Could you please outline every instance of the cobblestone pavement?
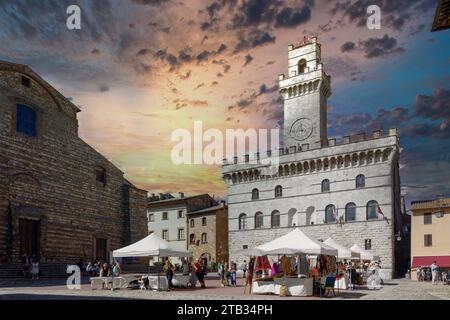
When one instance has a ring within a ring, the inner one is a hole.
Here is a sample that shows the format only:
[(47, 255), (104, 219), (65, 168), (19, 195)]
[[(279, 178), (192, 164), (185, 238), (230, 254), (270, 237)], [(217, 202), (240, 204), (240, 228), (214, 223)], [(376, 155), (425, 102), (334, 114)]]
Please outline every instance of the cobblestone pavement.
[(403, 279), (387, 281), (380, 290), (369, 290), (363, 287), (352, 291), (336, 291), (336, 297), (329, 298), (309, 297), (281, 297), (273, 295), (248, 295), (248, 287), (244, 295), (243, 279), (239, 279), (238, 287), (221, 287), (218, 280), (212, 279), (207, 280), (207, 288), (185, 289), (179, 289), (169, 292), (160, 292), (123, 289), (114, 291), (106, 290), (91, 290), (89, 283), (85, 280), (81, 290), (68, 290), (63, 279), (41, 279), (32, 281), (26, 280), (13, 281), (9, 280), (0, 280), (0, 300), (18, 299), (23, 300), (48, 300), (73, 299), (77, 300), (106, 299), (137, 299), (188, 300), (216, 300), (220, 299), (239, 300), (276, 300), (280, 299), (291, 300), (300, 299), (309, 300), (332, 299), (336, 300), (349, 299), (372, 300), (390, 300), (394, 299), (411, 300), (450, 300), (450, 287), (441, 284), (435, 285)]

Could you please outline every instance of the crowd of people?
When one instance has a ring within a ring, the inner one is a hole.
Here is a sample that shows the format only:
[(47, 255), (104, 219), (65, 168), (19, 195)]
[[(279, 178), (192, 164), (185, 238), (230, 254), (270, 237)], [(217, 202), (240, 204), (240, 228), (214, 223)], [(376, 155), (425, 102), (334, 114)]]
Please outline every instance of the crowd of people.
[(88, 262), (88, 263), (85, 269), (83, 269), (83, 264), (81, 260), (76, 264), (79, 266), (81, 271), (85, 271), (89, 277), (108, 277), (112, 276), (116, 277), (120, 275), (122, 272), (120, 264), (118, 261), (115, 261), (111, 264), (98, 260), (92, 262)]
[(429, 280), (429, 277), (427, 277), (427, 271), (428, 269), (431, 273), (431, 281), (433, 285), (437, 285), (440, 281), (441, 282), (445, 285), (449, 284), (448, 283), (447, 272), (443, 271), (441, 273), (439, 265), (434, 260), (433, 263), (429, 266), (421, 266), (417, 267), (416, 271), (417, 279), (420, 282)]

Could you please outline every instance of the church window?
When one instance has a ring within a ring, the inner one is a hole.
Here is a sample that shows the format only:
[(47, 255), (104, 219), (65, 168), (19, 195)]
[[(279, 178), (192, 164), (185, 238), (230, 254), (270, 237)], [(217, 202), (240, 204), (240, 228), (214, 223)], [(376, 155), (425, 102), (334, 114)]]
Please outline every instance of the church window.
[(298, 63), (298, 74), (302, 74), (305, 73), (306, 65), (306, 61), (305, 59), (301, 59)]
[(259, 198), (259, 190), (255, 188), (255, 189), (252, 190), (252, 200), (258, 200)]
[(277, 210), (276, 210), (272, 212), (271, 217), (271, 227), (280, 227), (280, 212)]
[(367, 221), (368, 220), (373, 220), (378, 219), (378, 212), (377, 214), (378, 206), (378, 202), (373, 200), (367, 203), (366, 214)]
[(243, 213), (239, 215), (239, 230), (245, 230), (247, 227), (247, 223), (246, 218), (247, 220), (247, 215), (244, 213)]
[(103, 183), (105, 186), (106, 182), (106, 170), (104, 168), (100, 167), (96, 167), (95, 169), (96, 175), (96, 181), (99, 182)]
[(336, 212), (336, 207), (333, 205), (331, 204), (327, 206), (325, 210), (325, 223), (331, 223), (336, 222), (337, 213)]
[(356, 186), (357, 190), (359, 188), (364, 188), (365, 186), (365, 176), (361, 174), (356, 177)]
[(255, 215), (255, 228), (262, 228), (263, 226), (263, 214), (261, 212), (257, 212)]
[(282, 197), (282, 187), (280, 186), (276, 186), (275, 191), (275, 198)]
[(327, 179), (326, 179), (322, 181), (321, 186), (321, 191), (324, 192), (329, 192), (330, 190), (330, 181)]
[(31, 137), (36, 137), (37, 130), (36, 119), (37, 119), (35, 110), (31, 108), (24, 105), (18, 104), (16, 111), (16, 132), (24, 134)]
[(355, 203), (348, 203), (345, 208), (345, 221), (355, 221), (356, 219), (356, 207)]

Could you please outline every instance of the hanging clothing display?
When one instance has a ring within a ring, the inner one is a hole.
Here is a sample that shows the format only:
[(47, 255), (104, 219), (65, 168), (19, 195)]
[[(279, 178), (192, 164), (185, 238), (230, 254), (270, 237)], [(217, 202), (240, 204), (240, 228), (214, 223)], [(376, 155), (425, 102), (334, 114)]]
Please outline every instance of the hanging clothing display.
[(299, 269), (300, 267), (299, 273), (307, 276), (309, 273), (309, 266), (307, 256), (303, 254), (304, 255), (300, 255), (299, 264)]
[(281, 265), (281, 269), (285, 275), (289, 275), (291, 273), (292, 267), (291, 260), (287, 257), (284, 255), (283, 255), (280, 260)]
[(248, 282), (251, 287), (252, 284), (253, 275), (255, 264), (255, 257), (251, 257), (248, 266)]

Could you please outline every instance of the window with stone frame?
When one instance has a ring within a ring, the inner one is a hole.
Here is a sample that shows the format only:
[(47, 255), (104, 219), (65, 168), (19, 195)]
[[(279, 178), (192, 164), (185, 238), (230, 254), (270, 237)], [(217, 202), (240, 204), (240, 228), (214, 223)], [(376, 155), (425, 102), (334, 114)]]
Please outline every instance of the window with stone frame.
[(196, 234), (192, 233), (190, 235), (189, 241), (190, 239), (190, 244), (193, 245), (195, 245), (196, 241), (195, 240), (195, 235)]
[(329, 192), (330, 190), (330, 181), (328, 179), (324, 179), (321, 184), (321, 192)]
[(356, 187), (357, 189), (360, 188), (364, 188), (365, 186), (365, 176), (361, 174), (357, 176), (355, 180)]
[(259, 198), (259, 190), (255, 188), (255, 189), (252, 190), (252, 200), (258, 200)]
[(274, 210), (271, 214), (271, 227), (280, 227), (280, 212), (278, 210)]
[(169, 239), (169, 234), (168, 230), (162, 230), (162, 239), (168, 241)]
[(346, 222), (351, 221), (356, 221), (356, 207), (355, 203), (348, 203), (345, 208), (345, 220)]
[(365, 250), (371, 250), (372, 248), (371, 243), (371, 239), (365, 239)]
[(185, 240), (185, 233), (184, 228), (179, 228), (178, 231), (178, 240)]
[(276, 186), (275, 191), (275, 198), (282, 197), (282, 187), (280, 186)]
[(203, 217), (202, 220), (202, 226), (206, 226), (207, 225), (207, 221), (206, 217)]
[(185, 216), (184, 215), (184, 211), (183, 210), (179, 210), (178, 213), (178, 218), (184, 218)]
[(427, 247), (431, 247), (432, 245), (432, 235), (430, 234), (425, 234), (424, 237), (424, 246)]
[(424, 213), (424, 224), (427, 225), (432, 224), (432, 213)]
[(257, 212), (255, 215), (255, 228), (263, 228), (263, 214), (261, 212)]
[(201, 242), (202, 244), (206, 244), (207, 242), (207, 235), (206, 233), (202, 233), (201, 238)]
[(168, 220), (168, 212), (162, 212), (162, 220)]
[(301, 59), (300, 61), (299, 59), (298, 66), (298, 74), (302, 74), (306, 72), (305, 71), (307, 63), (306, 59)]
[(366, 213), (366, 219), (369, 220), (375, 220), (379, 218), (378, 215), (378, 202), (374, 200), (367, 202)]
[(336, 218), (337, 214), (336, 212), (336, 208), (334, 205), (330, 204), (325, 209), (325, 223), (334, 223), (337, 221)]
[(35, 110), (27, 106), (20, 104), (16, 105), (16, 132), (26, 135), (30, 137), (37, 137), (37, 116)]
[(154, 214), (149, 214), (149, 222), (154, 222)]
[(195, 227), (195, 224), (194, 219), (190, 219), (190, 226), (191, 228)]
[(21, 78), (21, 84), (26, 87), (31, 87), (31, 79), (29, 77), (23, 76)]
[(247, 220), (247, 215), (245, 213), (241, 213), (243, 214), (240, 214), (238, 220), (238, 224), (239, 230), (243, 230), (247, 229), (247, 223), (246, 218)]
[(102, 183), (104, 186), (106, 183), (106, 169), (102, 167), (98, 166), (95, 169), (96, 177), (96, 181)]

